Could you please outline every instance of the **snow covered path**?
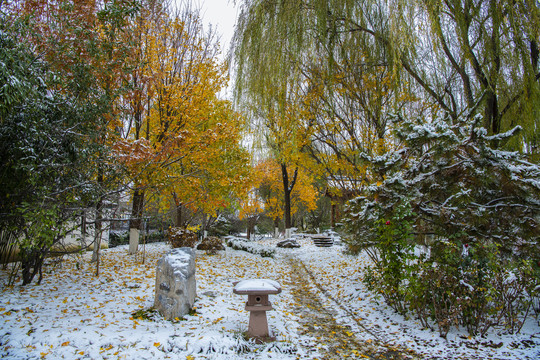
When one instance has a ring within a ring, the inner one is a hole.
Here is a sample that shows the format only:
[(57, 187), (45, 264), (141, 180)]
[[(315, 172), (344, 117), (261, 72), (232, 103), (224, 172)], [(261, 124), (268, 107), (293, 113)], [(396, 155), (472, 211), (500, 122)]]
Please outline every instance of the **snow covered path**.
[[(144, 264), (141, 256), (127, 256), (127, 247), (119, 247), (103, 251), (100, 277), (93, 276), (94, 264), (89, 264), (90, 254), (68, 257), (60, 264), (50, 262), (44, 269), (44, 282), (40, 285), (6, 287), (9, 271), (0, 270), (0, 358), (19, 359), (255, 359), (324, 359), (363, 358), (401, 359), (410, 358), (435, 359), (540, 359), (540, 332), (537, 322), (528, 323), (520, 335), (492, 336), (486, 339), (469, 339), (457, 330), (446, 341), (430, 330), (421, 330), (418, 325), (395, 314), (362, 285), (361, 280), (367, 259), (343, 254), (341, 247), (325, 249), (316, 248), (306, 239), (301, 249), (279, 249), (275, 258), (265, 258), (242, 251), (228, 249), (215, 255), (197, 252), (197, 288), (196, 313), (177, 321), (168, 321), (152, 311), (154, 295), (156, 262), (170, 247), (165, 244), (148, 245)], [(258, 345), (244, 339), (249, 317), (244, 308), (245, 296), (232, 294), (232, 281), (251, 278), (270, 278), (282, 283), (283, 293), (269, 296), (275, 310), (268, 313), (269, 324), (278, 340), (273, 343)], [(275, 246), (273, 240), (266, 240), (268, 246)]]
[[(299, 304), (295, 307), (295, 312), (303, 315), (299, 322), (303, 327), (302, 334), (315, 337), (319, 343), (319, 350), (323, 355), (324, 359), (364, 358), (377, 359), (412, 359), (416, 357), (399, 349), (387, 345), (381, 342), (375, 334), (371, 333), (348, 314), (343, 317), (349, 321), (340, 324), (336, 320), (339, 310), (347, 312), (347, 309), (340, 305), (339, 301), (335, 299), (317, 284), (316, 280), (303, 263), (294, 257), (288, 257), (288, 261), (292, 271), (291, 291)], [(360, 340), (356, 335), (367, 332), (371, 338)]]

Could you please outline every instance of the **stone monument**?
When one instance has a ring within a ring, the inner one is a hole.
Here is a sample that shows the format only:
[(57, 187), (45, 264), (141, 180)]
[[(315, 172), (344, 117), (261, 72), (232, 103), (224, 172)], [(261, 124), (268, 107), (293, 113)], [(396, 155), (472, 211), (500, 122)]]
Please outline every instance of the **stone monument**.
[(166, 319), (171, 320), (182, 317), (190, 312), (193, 307), (196, 295), (195, 262), (195, 254), (192, 248), (185, 247), (172, 249), (157, 262), (156, 276), (155, 297), (154, 306)]

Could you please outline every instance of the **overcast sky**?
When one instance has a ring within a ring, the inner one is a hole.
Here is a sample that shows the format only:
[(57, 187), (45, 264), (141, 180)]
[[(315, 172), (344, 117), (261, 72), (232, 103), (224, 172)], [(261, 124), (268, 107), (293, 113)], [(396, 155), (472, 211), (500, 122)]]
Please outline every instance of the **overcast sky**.
[(234, 27), (237, 16), (237, 10), (238, 6), (235, 6), (232, 0), (197, 0), (201, 6), (201, 12), (205, 23), (210, 23), (218, 28), (217, 30), (220, 35), (221, 33), (221, 47), (224, 52), (228, 51), (231, 39), (234, 33)]
[[(234, 33), (234, 26), (236, 21), (238, 5), (236, 7), (233, 0), (191, 0), (195, 7), (200, 8), (205, 28), (208, 29), (208, 25), (211, 23), (213, 27), (217, 27), (217, 32), (221, 38), (220, 42), (222, 53), (222, 58), (224, 57), (229, 49), (231, 39)], [(175, 0), (178, 6), (190, 0)], [(239, 4), (239, 0), (235, 1)]]
[[(217, 32), (220, 37), (221, 59), (225, 59), (230, 46), (230, 42), (234, 33), (234, 28), (238, 12), (239, 5), (237, 4), (242, 0), (236, 0), (237, 5), (235, 7), (234, 0), (191, 0), (195, 7), (201, 8), (200, 9), (206, 31), (210, 23), (213, 27), (217, 27)], [(231, 83), (229, 83), (229, 87), (219, 95), (226, 98), (231, 98)], [(176, 2), (177, 6), (190, 0), (173, 0)]]

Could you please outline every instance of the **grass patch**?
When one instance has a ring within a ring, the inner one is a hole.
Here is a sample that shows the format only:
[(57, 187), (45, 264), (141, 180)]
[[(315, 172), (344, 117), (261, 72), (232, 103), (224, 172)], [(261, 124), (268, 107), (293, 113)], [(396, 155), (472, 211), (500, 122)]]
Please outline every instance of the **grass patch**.
[(154, 307), (147, 309), (141, 309), (136, 311), (131, 314), (133, 318), (134, 319), (139, 320), (143, 320), (156, 321), (159, 315), (159, 313)]
[[(160, 312), (156, 309), (152, 307), (147, 309), (140, 309), (136, 311), (131, 314), (134, 320), (140, 320), (157, 321), (163, 319), (159, 313)], [(193, 316), (198, 314), (196, 306), (190, 309), (187, 315)], [(173, 323), (178, 323), (182, 321), (187, 320), (183, 317), (177, 317), (169, 321)]]

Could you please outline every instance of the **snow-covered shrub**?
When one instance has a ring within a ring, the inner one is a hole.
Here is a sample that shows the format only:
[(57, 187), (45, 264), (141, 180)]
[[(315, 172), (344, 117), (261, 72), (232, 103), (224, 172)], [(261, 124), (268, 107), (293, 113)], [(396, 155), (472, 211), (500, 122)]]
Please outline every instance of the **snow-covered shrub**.
[(425, 256), (416, 258), (408, 266), (407, 286), (404, 292), (411, 311), (415, 312), (425, 327), (432, 327), (429, 320), (434, 318), (437, 329), (444, 338), (452, 326), (464, 325), (471, 335), (484, 334), (491, 326), (499, 324), (493, 321), (493, 315), (502, 310), (502, 303), (494, 300), (493, 295), (496, 291), (494, 279), (502, 270), (501, 264), (498, 260), (497, 247), (492, 245), (477, 249), (458, 247), (451, 239), (438, 241), (431, 246), (431, 253), (429, 257)]
[(215, 252), (219, 250), (225, 250), (225, 246), (223, 245), (222, 241), (219, 237), (215, 236), (210, 236), (205, 238), (197, 245), (197, 249), (199, 250), (203, 250), (211, 252)]
[(198, 240), (197, 234), (190, 230), (184, 228), (177, 227), (173, 228), (170, 228), (168, 234), (168, 238), (173, 248), (186, 247), (193, 247), (197, 244)]
[(228, 218), (223, 215), (220, 214), (214, 222), (210, 225), (208, 230), (208, 234), (212, 236), (216, 236), (221, 237), (226, 235), (229, 234), (233, 227), (233, 226), (231, 222)]
[[(495, 139), (499, 142), (512, 136), (519, 128), (504, 134), (489, 137), (483, 128), (474, 123), (464, 123), (452, 126), (442, 121), (421, 126), (410, 123), (403, 124), (396, 136), (404, 144), (398, 151), (377, 157), (364, 156), (365, 160), (371, 163), (375, 169), (373, 173), (384, 174), (377, 184), (371, 184), (364, 189), (364, 196), (352, 201), (348, 211), (349, 217), (348, 223), (357, 235), (353, 242), (369, 246), (377, 238), (371, 230), (371, 224), (382, 215), (391, 215), (394, 208), (405, 201), (410, 201), (413, 210), (416, 214), (415, 231), (418, 235), (433, 234), (445, 239), (453, 234), (455, 240), (469, 245), (485, 241), (498, 243), (505, 254), (516, 255), (538, 256), (540, 231), (540, 166), (527, 161), (521, 153), (493, 149), (490, 145)], [(367, 226), (357, 225), (360, 221), (367, 221)]]
[[(381, 175), (376, 183), (366, 186), (362, 195), (349, 203), (346, 228), (353, 236), (347, 240), (352, 248), (367, 249), (375, 264), (367, 280), (396, 310), (403, 311), (402, 301), (429, 327), (429, 319), (434, 319), (441, 334), (445, 335), (452, 326), (463, 325), (473, 334), (484, 333), (490, 326), (505, 325), (509, 331), (519, 331), (519, 318), (528, 312), (532, 298), (538, 291), (539, 278), (538, 273), (540, 226), (540, 167), (528, 161), (523, 154), (496, 149), (493, 144), (501, 145), (520, 130), (516, 128), (508, 133), (491, 136), (480, 125), (480, 118), (451, 126), (442, 120), (429, 124), (402, 123), (396, 135), (402, 146), (396, 151), (377, 157), (361, 156), (372, 165), (372, 173)], [(520, 269), (512, 281), (502, 281), (510, 269)], [(414, 253), (413, 248), (422, 245), (430, 250), (425, 254)]]
[(236, 250), (241, 250), (249, 252), (253, 254), (262, 256), (263, 257), (275, 257), (275, 250), (256, 243), (245, 241), (241, 239), (235, 237), (229, 236), (231, 237), (226, 237), (226, 242), (227, 246), (232, 248)]

